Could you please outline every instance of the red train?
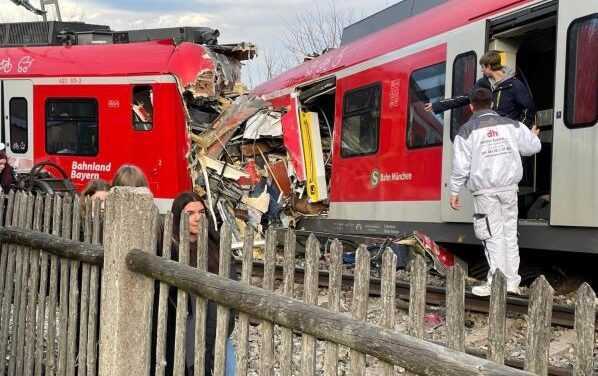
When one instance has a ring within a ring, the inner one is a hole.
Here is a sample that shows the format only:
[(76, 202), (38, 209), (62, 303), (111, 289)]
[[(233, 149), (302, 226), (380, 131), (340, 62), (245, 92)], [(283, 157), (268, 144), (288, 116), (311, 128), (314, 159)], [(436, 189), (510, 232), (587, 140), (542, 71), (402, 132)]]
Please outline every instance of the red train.
[[(332, 154), (328, 178), (330, 209), (327, 216), (301, 221), (301, 229), (327, 234), (393, 235), (416, 229), (424, 231), (440, 242), (478, 244), (471, 230), (472, 204), (466, 199), (464, 211), (454, 211), (449, 208), (446, 186), (451, 171), (452, 141), (458, 129), (469, 117), (464, 109), (437, 115), (424, 111), (424, 104), (446, 97), (467, 94), (479, 74), (478, 59), (488, 48), (504, 51), (505, 64), (514, 70), (529, 86), (539, 111), (538, 122), (542, 127), (543, 151), (526, 166), (526, 173), (520, 187), (520, 244), (522, 248), (598, 253), (598, 170), (594, 167), (598, 162), (598, 55), (598, 3), (584, 0), (492, 0), (450, 0), (426, 2), (434, 5), (378, 30), (380, 22), (393, 16), (394, 7), (346, 29), (351, 35), (350, 41), (257, 87), (253, 92), (289, 110), (284, 123), (287, 148), (297, 149), (299, 115), (301, 111), (317, 112), (329, 128), (322, 126), (322, 138), (330, 138)], [(296, 155), (293, 160), (299, 176), (304, 168)]]

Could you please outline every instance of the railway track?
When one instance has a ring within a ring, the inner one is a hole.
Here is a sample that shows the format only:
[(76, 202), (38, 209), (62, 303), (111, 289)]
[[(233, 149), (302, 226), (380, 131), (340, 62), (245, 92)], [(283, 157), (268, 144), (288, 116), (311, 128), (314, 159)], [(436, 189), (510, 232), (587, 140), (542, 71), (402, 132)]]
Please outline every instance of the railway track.
[[(553, 305), (552, 325), (574, 328), (574, 307), (569, 305)], [(465, 296), (465, 309), (470, 312), (483, 313), (489, 313), (489, 299), (485, 297), (478, 297), (466, 291)], [(446, 289), (436, 286), (427, 286), (426, 304), (440, 306), (445, 305)], [(507, 312), (523, 314), (527, 313), (529, 302), (527, 298), (507, 296)], [(396, 281), (396, 292), (399, 302), (409, 302), (409, 282)], [(567, 376), (572, 375), (572, 369), (550, 366), (547, 374), (554, 376)], [(371, 277), (369, 291), (370, 296), (380, 296), (381, 282), (379, 278)], [(263, 276), (264, 268), (264, 263), (260, 261), (253, 261), (253, 276), (258, 277)], [(343, 274), (342, 287), (346, 289), (353, 289), (354, 277), (350, 274)], [(319, 270), (319, 287), (328, 287), (329, 273), (324, 270)], [(524, 369), (524, 361), (517, 359), (506, 359), (505, 364), (519, 369)], [(295, 282), (303, 285), (304, 277), (304, 269), (295, 267)], [(275, 272), (275, 278), (279, 280), (283, 279), (283, 269), (281, 265), (276, 265)], [(487, 356), (484, 352), (474, 349), (467, 349), (467, 353), (480, 357)], [(240, 265), (240, 260), (235, 261)]]

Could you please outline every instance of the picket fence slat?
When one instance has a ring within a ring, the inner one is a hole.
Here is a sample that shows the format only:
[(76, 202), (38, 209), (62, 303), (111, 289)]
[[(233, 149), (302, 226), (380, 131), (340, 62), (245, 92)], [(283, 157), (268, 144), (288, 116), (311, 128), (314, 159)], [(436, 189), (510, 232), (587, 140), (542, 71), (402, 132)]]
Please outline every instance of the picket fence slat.
[[(67, 332), (67, 343), (66, 376), (75, 376), (76, 364), (77, 336), (77, 329), (79, 318), (79, 312), (78, 308), (80, 297), (78, 275), (79, 277), (80, 262), (76, 260), (70, 260), (70, 267), (69, 274), (70, 278), (69, 285), (69, 298)], [(80, 216), (81, 210), (79, 197), (74, 196), (71, 208), (72, 212), (71, 240), (80, 241)]]
[[(0, 376), (4, 376), (7, 365), (6, 363), (6, 356), (8, 333), (10, 316), (10, 301), (12, 297), (15, 254), (13, 250), (13, 245), (7, 244), (2, 244), (3, 262), (2, 260), (4, 273), (0, 275), (0, 279), (3, 287), (0, 302)], [(18, 212), (18, 208), (17, 198), (14, 191), (10, 191), (8, 196), (7, 211), (5, 216), (5, 220), (7, 227), (13, 223), (14, 213)], [(15, 210), (16, 205), (17, 209)]]
[[(224, 376), (226, 367), (226, 343), (228, 336), (230, 313), (230, 309), (222, 305), (217, 305), (217, 323), (215, 343), (214, 376)], [(232, 232), (229, 224), (225, 222), (221, 227), (219, 265), (219, 275), (226, 278), (230, 278), (231, 270), (231, 256)]]
[(464, 272), (459, 264), (455, 264), (448, 272), (447, 279), (447, 291), (446, 300), (447, 312), (446, 317), (447, 331), (448, 347), (455, 350), (465, 352), (465, 340), (464, 311), (465, 305), (464, 301), (465, 287)]
[[(239, 315), (238, 345), (237, 358), (237, 374), (241, 376), (246, 376), (248, 372), (249, 362), (249, 316), (245, 313), (240, 312)], [(242, 267), (241, 282), (249, 286), (251, 285), (253, 262), (253, 254), (254, 232), (251, 228), (247, 228), (244, 235), (243, 254)]]
[[(100, 276), (101, 270), (99, 265), (90, 265), (89, 301), (87, 339), (87, 363), (86, 368), (87, 372), (87, 376), (95, 376), (98, 372), (98, 349), (99, 305), (99, 300)], [(101, 205), (94, 205), (92, 211), (92, 244), (98, 245), (101, 244), (103, 231)]]
[[(352, 310), (352, 319), (360, 321), (365, 321), (367, 315), (367, 311), (369, 292), (370, 258), (369, 252), (365, 246), (361, 245), (357, 250), (356, 256), (355, 275), (353, 291)], [(366, 355), (355, 350), (351, 350), (351, 371), (353, 375), (365, 375), (366, 359)]]
[[(294, 286), (296, 242), (295, 232), (289, 229), (286, 233), (284, 247), (283, 280), (282, 292), (283, 296), (290, 298), (294, 298)], [(279, 360), (281, 376), (291, 376), (293, 373), (293, 333), (291, 329), (281, 327), (280, 359)]]
[[(56, 337), (57, 333), (56, 322), (56, 316), (58, 293), (58, 285), (59, 261), (58, 257), (52, 254), (50, 257), (50, 289), (47, 306), (48, 312), (47, 316), (48, 318), (48, 334), (46, 370), (46, 374), (55, 375), (57, 371), (56, 346)], [(54, 198), (52, 227), (52, 234), (56, 236), (60, 236), (62, 207), (62, 199), (59, 195), (55, 195)]]
[[(168, 314), (168, 301), (169, 285), (163, 282), (160, 282), (159, 287), (159, 292), (157, 318), (156, 349), (155, 372), (156, 376), (164, 376), (166, 367), (166, 337)], [(167, 213), (164, 218), (162, 240), (162, 257), (167, 260), (171, 260), (172, 231), (173, 225), (173, 217), (172, 213)]]
[[(396, 277), (397, 257), (393, 251), (388, 247), (383, 253), (382, 264), (382, 270), (381, 293), (383, 304), (383, 312), (381, 320), (381, 326), (389, 329), (394, 330), (395, 318)], [(395, 374), (394, 365), (386, 362), (383, 367), (385, 376), (392, 376)]]
[[(260, 375), (273, 375), (275, 359), (274, 354), (274, 326), (271, 322), (263, 321), (260, 325), (261, 342), (260, 355)], [(274, 290), (277, 239), (275, 230), (271, 225), (266, 232), (266, 243), (264, 257), (264, 273), (262, 285), (263, 289), (270, 291)]]
[[(177, 294), (176, 325), (175, 334), (175, 340), (174, 363), (173, 374), (176, 376), (185, 376), (186, 340), (186, 325), (188, 317), (188, 295), (184, 290), (178, 289)], [(178, 262), (184, 265), (189, 265), (189, 222), (187, 212), (182, 212), (180, 217), (178, 251)]]
[[(343, 248), (341, 242), (336, 239), (331, 243), (330, 250), (329, 281), (328, 292), (328, 308), (334, 312), (340, 312), (340, 305), (342, 282), (342, 260)], [(330, 376), (337, 376), (339, 345), (332, 342), (327, 342), (325, 350), (324, 369), (324, 374)]]
[[(27, 317), (25, 345), (25, 354), (23, 368), (23, 374), (26, 376), (32, 375), (34, 371), (35, 344), (36, 325), (43, 325), (43, 321), (37, 322), (36, 314), (39, 297), (38, 298), (40, 273), (40, 249), (31, 250), (31, 272), (27, 310)], [(39, 193), (35, 198), (34, 211), (32, 229), (35, 231), (41, 231), (41, 227), (43, 215), (43, 197)]]
[[(19, 338), (23, 330), (21, 323), (23, 278), (26, 261), (25, 248), (19, 245), (13, 248), (16, 253), (15, 260), (14, 291), (12, 309), (12, 316), (13, 324), (9, 330), (10, 342), (8, 376), (14, 376), (18, 373), (17, 364), (18, 357), (22, 354), (19, 350)], [(17, 222), (17, 227), (24, 228), (26, 223), (27, 203), (27, 194), (24, 192), (17, 192), (20, 197)]]
[[(69, 281), (69, 277), (70, 261), (64, 257), (60, 257), (60, 283), (58, 321), (57, 333), (58, 339), (58, 376), (66, 376), (67, 347), (68, 333), (67, 334), (68, 321), (69, 293), (68, 289)], [(63, 200), (62, 217), (62, 230), (61, 237), (65, 239), (70, 239), (71, 235), (72, 217), (71, 219), (72, 209), (72, 197), (69, 195), (65, 195)]]
[[(44, 337), (46, 336), (45, 325), (47, 302), (48, 273), (49, 269), (49, 256), (47, 252), (40, 250), (40, 273), (39, 296), (39, 301), (37, 309), (37, 318), (41, 321), (37, 328), (36, 334), (35, 357), (35, 376), (41, 376), (45, 370), (44, 357)], [(43, 233), (50, 234), (51, 230), (51, 225), (53, 210), (53, 197), (50, 195), (44, 195)]]
[[(195, 376), (203, 376), (204, 372), (203, 371), (205, 364), (205, 348), (206, 344), (205, 339), (205, 326), (207, 315), (207, 299), (196, 295), (196, 309), (197, 315), (195, 323), (195, 349), (194, 370)], [(197, 269), (201, 271), (207, 271), (208, 265), (208, 226), (209, 224), (206, 217), (202, 216), (200, 220), (199, 235), (199, 239), (197, 245)]]
[[(79, 324), (78, 364), (78, 374), (83, 376), (87, 375), (87, 349), (88, 325), (90, 284), (90, 265), (86, 263), (81, 263), (81, 280)], [(83, 238), (83, 242), (87, 243), (91, 243), (92, 227), (91, 204), (92, 206), (91, 198), (87, 198), (80, 204), (85, 208), (82, 212), (83, 216), (82, 220)]]
[[(318, 293), (319, 272), (320, 244), (315, 236), (311, 234), (307, 241), (305, 259), (304, 290), (303, 300), (305, 304), (317, 305)], [(304, 333), (302, 336), (302, 348), (301, 369), (304, 376), (315, 374), (316, 361), (315, 357), (316, 353), (316, 338), (310, 335)]]
[(501, 270), (497, 270), (494, 274), (492, 279), (490, 303), (490, 310), (488, 320), (488, 337), (489, 341), (488, 352), (488, 359), (500, 364), (504, 364), (505, 358), (506, 313), (506, 279)]
[(531, 287), (528, 315), (527, 349), (525, 365), (526, 370), (539, 375), (548, 375), (549, 358), (548, 360), (550, 339), (553, 297), (553, 289), (542, 274), (534, 282)]
[(594, 360), (593, 352), (594, 348), (595, 332), (596, 308), (595, 310), (596, 294), (593, 290), (587, 283), (583, 283), (577, 291), (575, 309), (575, 327), (577, 343), (575, 349), (574, 375), (579, 376), (590, 376), (594, 374)]

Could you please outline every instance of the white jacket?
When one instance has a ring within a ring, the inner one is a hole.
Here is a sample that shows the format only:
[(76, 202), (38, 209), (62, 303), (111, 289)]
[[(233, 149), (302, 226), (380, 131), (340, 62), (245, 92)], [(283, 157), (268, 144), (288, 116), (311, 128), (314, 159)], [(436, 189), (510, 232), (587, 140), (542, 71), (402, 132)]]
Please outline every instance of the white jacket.
[(455, 196), (467, 182), (468, 189), (475, 195), (511, 190), (517, 190), (523, 172), (521, 156), (530, 156), (537, 153), (541, 150), (541, 143), (538, 137), (524, 124), (501, 116), (490, 110), (485, 110), (474, 113), (469, 121), (461, 127), (454, 141), (454, 151), (450, 189)]

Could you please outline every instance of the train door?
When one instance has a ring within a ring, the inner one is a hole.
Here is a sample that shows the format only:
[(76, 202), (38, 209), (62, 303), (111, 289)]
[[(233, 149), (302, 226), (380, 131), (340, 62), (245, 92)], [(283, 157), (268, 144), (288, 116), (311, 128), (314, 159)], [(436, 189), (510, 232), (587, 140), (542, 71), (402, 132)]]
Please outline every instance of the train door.
[(598, 46), (598, 3), (594, 1), (580, 0), (561, 1), (558, 11), (557, 48), (555, 98), (553, 156), (551, 204), (550, 224), (554, 225), (571, 226), (598, 226), (598, 171), (595, 167), (598, 163), (598, 153), (596, 153), (598, 142), (598, 57), (596, 50)]
[(6, 145), (7, 155), (13, 159), (13, 164), (17, 170), (26, 169), (30, 169), (33, 164), (33, 83), (29, 80), (4, 80), (2, 83), (3, 93), (2, 104), (3, 114), (3, 141)]
[[(446, 86), (446, 97), (452, 97), (462, 95), (467, 95), (474, 86), (478, 72), (478, 61), (485, 48), (486, 22), (481, 20), (452, 32), (447, 43)], [(452, 167), (453, 149), (453, 140), (459, 129), (469, 118), (471, 114), (468, 106), (450, 110), (444, 117), (442, 172), (442, 180), (441, 217), (444, 222), (470, 222), (473, 214), (473, 207), (471, 195), (465, 190), (461, 192), (460, 197), (462, 208), (458, 211), (453, 210), (449, 204), (450, 191), (449, 184)]]

